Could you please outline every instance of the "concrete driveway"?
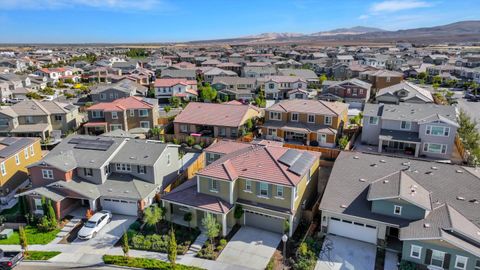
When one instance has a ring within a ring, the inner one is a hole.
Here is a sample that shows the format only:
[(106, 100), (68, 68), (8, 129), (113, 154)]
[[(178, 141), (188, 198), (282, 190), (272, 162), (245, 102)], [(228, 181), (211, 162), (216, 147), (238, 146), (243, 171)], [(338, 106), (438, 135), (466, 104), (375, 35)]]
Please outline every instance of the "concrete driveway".
[(129, 227), (138, 217), (113, 214), (112, 220), (98, 233), (96, 237), (92, 239), (86, 240), (75, 239), (71, 244), (76, 245), (88, 246), (94, 249), (101, 249), (113, 246), (122, 236), (124, 232), (128, 230)]
[(217, 260), (218, 261), (240, 266), (247, 269), (265, 269), (270, 259), (273, 255), (277, 247), (281, 240), (281, 234), (270, 232), (252, 227), (242, 226), (238, 232), (233, 237), (221, 253)]
[(327, 235), (323, 245), (323, 247), (316, 265), (315, 270), (371, 270), (375, 268), (376, 246), (372, 244), (364, 242), (333, 235)]

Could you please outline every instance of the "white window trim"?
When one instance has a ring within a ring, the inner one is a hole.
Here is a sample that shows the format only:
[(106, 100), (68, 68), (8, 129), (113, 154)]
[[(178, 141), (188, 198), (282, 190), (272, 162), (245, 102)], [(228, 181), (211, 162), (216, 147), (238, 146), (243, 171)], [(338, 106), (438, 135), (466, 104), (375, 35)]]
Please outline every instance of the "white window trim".
[(32, 145), (28, 148), (30, 148), (30, 156), (34, 156), (35, 153), (33, 145)]
[[(299, 120), (299, 114), (297, 113), (292, 113), (291, 115), (291, 119), (289, 119), (293, 122), (298, 122)], [(293, 119), (293, 116), (296, 115), (296, 120)]]
[(144, 128), (142, 127), (142, 123), (147, 123), (147, 127), (145, 128), (150, 128), (150, 121), (140, 121), (140, 127)]
[(118, 119), (118, 112), (114, 111), (111, 112), (112, 119)]
[[(427, 125), (425, 129), (425, 135), (439, 137), (449, 137), (451, 135), (450, 130), (451, 132), (450, 127), (441, 126), (433, 125)], [(435, 128), (440, 128), (438, 127), (443, 128), (443, 130), (442, 134), (438, 135), (432, 134), (432, 129)], [(445, 135), (445, 134), (448, 129), (448, 135)]]
[(27, 158), (28, 160), (29, 156), (28, 148), (24, 148), (24, 154), (26, 160)]
[[(430, 143), (424, 143), (423, 150), (425, 152), (436, 154), (446, 154), (448, 151), (448, 145), (444, 144)], [(430, 151), (429, 147), (431, 146), (430, 145), (441, 145), (440, 152)], [(445, 152), (442, 151), (443, 147), (444, 145), (445, 147)], [(426, 147), (426, 151), (425, 149)]]
[(131, 117), (134, 117), (135, 115), (135, 110), (134, 109), (130, 109), (129, 112)]
[[(331, 125), (333, 122), (333, 117), (331, 116), (325, 116), (324, 119), (324, 124), (327, 125)], [(328, 122), (327, 119), (330, 119)]]
[[(374, 116), (369, 116), (368, 119), (368, 124), (371, 125), (378, 125), (379, 119), (378, 117)], [(376, 119), (375, 123), (373, 123), (372, 124), (371, 119)]]
[(1, 175), (4, 176), (8, 173), (7, 172), (5, 162), (1, 162), (0, 167)]
[[(269, 196), (269, 185), (266, 183), (260, 183), (259, 186), (259, 197), (268, 198)], [(266, 185), (266, 195), (262, 194), (262, 184), (265, 185)]]
[[(307, 123), (315, 123), (316, 118), (314, 114), (308, 114), (307, 117)], [(309, 119), (312, 115), (313, 119), (313, 121), (309, 121)]]
[[(422, 247), (417, 245), (411, 245), (410, 252), (410, 257), (413, 258), (417, 259), (421, 259), (421, 257)], [(418, 248), (418, 257), (413, 255), (414, 248)]]
[(20, 160), (18, 152), (15, 156), (15, 160), (17, 166), (18, 165), (20, 164)]
[(442, 265), (439, 267), (443, 267), (445, 263), (445, 252), (437, 250), (432, 250), (432, 256), (430, 262), (431, 265), (431, 261), (432, 262), (434, 258), (433, 257), (433, 253), (436, 252), (441, 253), (442, 255)]
[[(148, 117), (149, 115), (148, 110), (146, 109), (139, 109), (139, 117)], [(145, 111), (147, 113), (143, 115), (142, 114), (141, 112)]]
[[(277, 185), (276, 188), (275, 194), (275, 198), (279, 199), (283, 199), (285, 194), (284, 193), (284, 187), (279, 185)], [(279, 195), (279, 190), (281, 190), (281, 195)]]
[[(277, 121), (281, 121), (282, 119), (282, 114), (279, 112), (275, 112), (271, 111), (270, 113), (269, 111), (269, 120)], [(278, 114), (279, 116), (278, 120), (277, 118), (274, 118), (271, 116), (275, 114)]]
[(49, 169), (44, 169), (40, 170), (42, 171), (42, 178), (45, 179), (54, 179), (53, 172), (53, 170)]
[[(211, 179), (210, 182), (210, 192), (218, 193), (219, 191), (218, 180)], [(213, 183), (216, 183), (216, 187), (215, 188)]]
[[(252, 182), (249, 180), (245, 180), (245, 187), (244, 192), (251, 193), (252, 191)], [(248, 186), (247, 184), (248, 182)]]
[[(411, 125), (412, 125), (411, 121), (400, 121), (400, 129), (403, 130), (411, 130)], [(402, 127), (402, 123), (406, 123), (405, 128)], [(408, 128), (406, 128), (407, 126), (407, 122), (408, 124)]]
[[(460, 256), (461, 255), (456, 255), (455, 266), (454, 264), (455, 269), (458, 269), (465, 270), (467, 266), (468, 261), (468, 257)], [(460, 259), (464, 259), (464, 267), (458, 267), (457, 264), (459, 260)]]
[[(402, 206), (396, 205), (394, 205), (394, 212), (392, 212), (396, 215), (401, 215), (402, 213)], [(399, 209), (398, 213), (396, 213), (396, 210)]]

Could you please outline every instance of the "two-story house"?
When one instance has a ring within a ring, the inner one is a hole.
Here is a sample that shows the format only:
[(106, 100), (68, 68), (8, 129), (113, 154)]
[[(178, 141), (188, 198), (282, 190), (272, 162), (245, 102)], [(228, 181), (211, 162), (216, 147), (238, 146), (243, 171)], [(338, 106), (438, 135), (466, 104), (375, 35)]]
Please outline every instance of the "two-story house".
[(43, 215), (41, 197), (46, 197), (53, 202), (56, 213), (59, 218), (63, 218), (76, 208), (80, 207), (96, 211), (101, 209), (108, 210), (115, 214), (131, 215), (135, 216), (154, 201), (155, 196), (167, 185), (177, 177), (180, 166), (178, 151), (178, 146), (155, 141), (131, 139), (116, 137), (98, 137), (82, 135), (68, 136), (41, 160), (29, 166), (28, 171), (31, 176), (32, 188), (24, 192), (18, 196), (27, 196), (32, 214)]
[(124, 79), (116, 83), (110, 84), (99, 84), (92, 88), (90, 96), (93, 102), (111, 102), (117, 99), (129, 97), (134, 96), (146, 96), (148, 88), (144, 86), (132, 81), (128, 79)]
[(156, 98), (162, 100), (166, 101), (172, 97), (179, 97), (183, 99), (188, 100), (198, 97), (197, 86), (197, 80), (175, 79), (168, 79), (162, 78), (160, 79), (156, 79), (154, 85)]
[(370, 145), (378, 145), (378, 152), (383, 152), (398, 153), (412, 155), (416, 157), (426, 157), (442, 159), (449, 159), (453, 150), (456, 131), (459, 126), (457, 122), (455, 107), (442, 105), (430, 104), (401, 103), (397, 105), (391, 104), (366, 104), (363, 115), (363, 126), (361, 138), (362, 143)]
[(112, 102), (98, 103), (87, 108), (88, 118), (89, 122), (84, 125), (85, 131), (88, 134), (98, 135), (105, 132), (113, 131), (119, 129), (137, 134), (147, 134), (151, 128), (157, 126), (159, 117), (157, 101), (156, 99), (151, 99), (132, 96), (125, 98), (117, 99)]
[(261, 116), (262, 112), (259, 108), (251, 105), (246, 105), (239, 103), (208, 103), (190, 102), (175, 119), (173, 122), (174, 126), (174, 132), (176, 136), (182, 135), (205, 136), (227, 138), (239, 138), (245, 130), (246, 123), (251, 120), (253, 121)]
[[(317, 196), (317, 188), (320, 153), (291, 149), (277, 146), (253, 145), (246, 144), (242, 147), (238, 147), (237, 143), (230, 148), (227, 143), (221, 150), (218, 146), (215, 151), (221, 152), (218, 158), (198, 173), (195, 180), (188, 181), (162, 197), (162, 202), (167, 211), (166, 219), (175, 222), (182, 222), (185, 213), (192, 213), (192, 220), (189, 225), (193, 227), (202, 226), (201, 220), (207, 215), (214, 215), (221, 226), (223, 237), (237, 223), (279, 233), (286, 233), (291, 236), (301, 220), (303, 210), (302, 206), (306, 204)], [(243, 216), (237, 221), (234, 216), (235, 207), (243, 208)]]
[(11, 207), (17, 202), (13, 198), (18, 188), (26, 186), (28, 179), (28, 173), (27, 168), (29, 165), (38, 161), (42, 158), (42, 153), (40, 143), (40, 138), (0, 137), (0, 199), (1, 209)]
[(364, 80), (370, 83), (372, 86), (373, 93), (375, 93), (379, 90), (383, 88), (398, 84), (403, 80), (403, 73), (387, 70), (378, 70), (376, 71), (365, 71), (360, 73), (360, 79)]
[(288, 94), (291, 90), (298, 89), (307, 90), (307, 81), (301, 77), (293, 76), (271, 76), (273, 77), (268, 77), (264, 79), (259, 80), (259, 83), (265, 92), (265, 97), (268, 99), (278, 100), (285, 99), (289, 99)]
[(405, 81), (404, 82), (381, 89), (377, 92), (375, 99), (377, 103), (399, 104), (400, 102), (415, 103), (433, 103), (434, 101), (433, 97), (430, 91), (412, 83)]
[(364, 104), (370, 99), (371, 84), (368, 83), (355, 78), (351, 79), (342, 81), (328, 81), (329, 83), (325, 84), (322, 90), (322, 94), (317, 98), (324, 100), (332, 100), (333, 97), (339, 100), (342, 100), (346, 103), (357, 103)]
[(212, 87), (216, 89), (221, 97), (225, 96), (228, 97), (228, 100), (252, 100), (254, 97), (256, 89), (256, 79), (254, 78), (234, 77), (230, 77), (215, 77), (212, 83)]
[(0, 134), (3, 136), (9, 136), (12, 134), (23, 137), (40, 137), (44, 139), (48, 138), (52, 135), (52, 131), (60, 131), (62, 135), (77, 128), (79, 124), (78, 117), (78, 107), (71, 104), (62, 103), (55, 101), (50, 101), (24, 100), (9, 107), (3, 106), (0, 109)]
[(336, 159), (320, 204), (322, 215), (321, 227), (323, 232), (374, 244), (396, 250), (401, 255), (401, 259), (415, 263), (415, 269), (429, 269), (433, 270), (446, 269), (476, 269), (480, 264), (480, 228), (478, 202), (478, 195), (480, 191), (480, 176), (474, 168), (428, 161), (415, 160), (354, 152), (342, 152)]
[(314, 100), (291, 99), (293, 100), (283, 100), (265, 109), (265, 122), (261, 129), (263, 137), (267, 139), (298, 143), (309, 145), (317, 145), (329, 147), (334, 147), (338, 139), (347, 123), (348, 111), (348, 107), (345, 103)]

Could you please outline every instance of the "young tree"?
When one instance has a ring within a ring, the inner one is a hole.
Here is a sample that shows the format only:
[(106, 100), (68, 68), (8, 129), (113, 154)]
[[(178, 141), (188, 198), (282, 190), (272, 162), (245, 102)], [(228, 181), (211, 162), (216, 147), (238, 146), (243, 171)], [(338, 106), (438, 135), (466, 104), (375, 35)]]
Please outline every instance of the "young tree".
[(144, 210), (143, 222), (148, 225), (146, 226), (154, 227), (157, 233), (159, 232), (158, 224), (162, 219), (163, 218), (162, 209), (156, 204), (152, 205)]
[(207, 233), (207, 237), (208, 237), (212, 247), (213, 247), (214, 239), (219, 236), (220, 230), (220, 225), (217, 221), (214, 215), (210, 214), (207, 214), (202, 220), (202, 224), (204, 228), (205, 228)]
[(417, 78), (420, 80), (425, 80), (427, 76), (426, 72), (420, 72), (419, 74), (418, 72)]
[(170, 262), (172, 266), (172, 269), (175, 269), (176, 264), (177, 250), (177, 246), (174, 229), (172, 227), (169, 234), (168, 249), (168, 259)]
[(129, 244), (128, 235), (124, 230), (124, 233), (122, 239), (122, 250), (124, 254), (124, 257), (128, 258), (129, 256)]
[(28, 242), (26, 233), (23, 226), (19, 226), (19, 243), (21, 247), (25, 254), (26, 255), (28, 255)]
[(319, 77), (320, 85), (323, 85), (323, 82), (327, 80), (327, 76), (324, 74), (323, 74)]
[(339, 147), (341, 150), (345, 150), (347, 145), (349, 141), (347, 136), (342, 136), (339, 140), (338, 142), (339, 146)]
[(161, 131), (159, 127), (154, 127), (152, 128), (151, 128), (150, 132), (152, 136), (153, 137), (158, 139), (160, 135)]
[(217, 96), (217, 91), (213, 88), (208, 83), (206, 84), (200, 88), (200, 98), (204, 101), (211, 101), (211, 102), (215, 101), (215, 100)]
[(179, 97), (173, 96), (172, 96), (169, 101), (172, 107), (174, 108), (178, 108), (180, 105), (181, 101)]
[(437, 75), (438, 76), (434, 76), (432, 80), (432, 84), (436, 84), (440, 85), (442, 83), (442, 79), (441, 77)]
[(57, 227), (58, 223), (56, 214), (52, 204), (51, 200), (47, 200), (47, 215), (51, 228), (53, 229)]

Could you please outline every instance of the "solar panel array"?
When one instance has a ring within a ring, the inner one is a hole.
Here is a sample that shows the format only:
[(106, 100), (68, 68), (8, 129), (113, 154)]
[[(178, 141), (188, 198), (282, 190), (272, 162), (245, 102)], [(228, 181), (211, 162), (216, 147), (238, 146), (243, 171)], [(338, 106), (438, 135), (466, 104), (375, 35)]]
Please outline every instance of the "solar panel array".
[(4, 138), (4, 139), (0, 141), (0, 145), (1, 144), (9, 146), (18, 141), (18, 138), (8, 137)]
[(290, 171), (298, 175), (302, 175), (309, 169), (316, 158), (311, 154), (307, 152), (303, 152), (288, 169)]
[[(15, 154), (30, 144), (33, 143), (33, 140), (29, 138), (7, 138), (3, 140), (0, 143), (5, 145), (8, 147), (4, 147), (6, 148), (0, 150), (0, 157), (2, 158), (6, 158)], [(4, 141), (7, 140), (7, 142)]]
[(279, 162), (283, 163), (283, 164), (288, 166), (292, 166), (295, 162), (301, 155), (301, 153), (300, 152), (293, 149), (289, 149), (279, 158)]
[(70, 144), (76, 144), (74, 148), (79, 149), (94, 150), (105, 151), (109, 149), (110, 147), (114, 142), (113, 140), (106, 140), (92, 139), (78, 138), (74, 138), (69, 141)]

